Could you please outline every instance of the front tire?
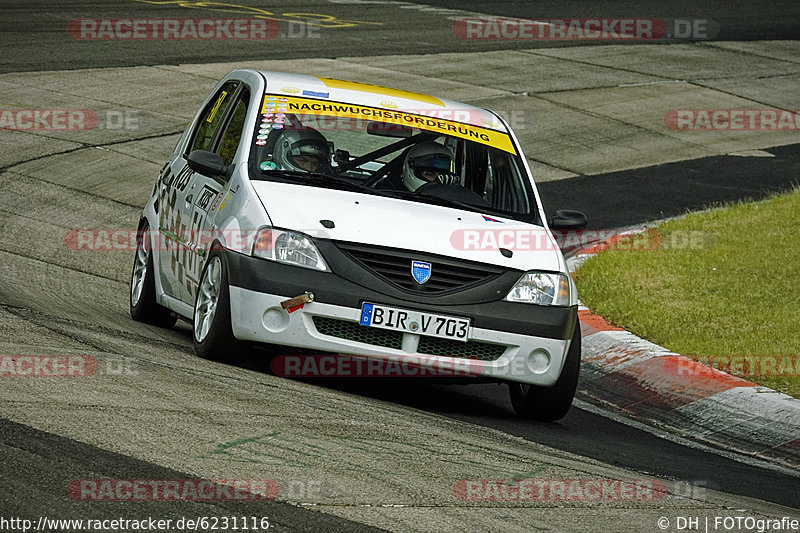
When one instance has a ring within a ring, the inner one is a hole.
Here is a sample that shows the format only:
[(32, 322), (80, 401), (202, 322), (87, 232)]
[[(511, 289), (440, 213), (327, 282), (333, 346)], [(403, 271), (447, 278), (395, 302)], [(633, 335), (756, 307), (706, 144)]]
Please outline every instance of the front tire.
[(130, 315), (134, 320), (168, 328), (173, 327), (177, 320), (177, 315), (159, 304), (156, 299), (155, 288), (155, 273), (153, 265), (152, 251), (150, 250), (149, 227), (146, 223), (137, 234), (137, 244), (131, 278), (129, 301)]
[(205, 265), (197, 291), (193, 316), (193, 343), (196, 354), (201, 357), (214, 360), (221, 360), (225, 354), (230, 355), (234, 353), (239, 344), (232, 332), (227, 265), (222, 256), (219, 252), (213, 252)]
[(575, 393), (580, 372), (581, 354), (581, 345), (580, 324), (576, 323), (574, 332), (563, 369), (556, 383), (550, 387), (542, 387), (513, 382), (508, 384), (512, 405), (517, 415), (523, 418), (546, 422), (556, 421), (564, 417), (570, 409)]

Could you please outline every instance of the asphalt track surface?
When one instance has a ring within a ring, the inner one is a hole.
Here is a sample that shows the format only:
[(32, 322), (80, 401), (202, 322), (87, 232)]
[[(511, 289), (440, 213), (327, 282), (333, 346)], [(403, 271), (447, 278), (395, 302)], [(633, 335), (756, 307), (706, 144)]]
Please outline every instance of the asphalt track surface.
[(600, 175), (586, 176), (542, 183), (537, 186), (546, 210), (569, 208), (584, 211), (589, 221), (589, 227), (597, 229), (625, 227), (649, 222), (715, 206), (724, 203), (760, 199), (796, 186), (800, 183), (800, 145), (787, 145), (764, 150), (775, 157), (747, 158), (730, 155), (710, 157)]
[(4, 467), (0, 479), (12, 496), (4, 498), (2, 505), (2, 516), (33, 516), (83, 518), (116, 518), (122, 515), (141, 517), (151, 516), (163, 520), (171, 519), (176, 522), (183, 517), (268, 516), (271, 529), (290, 531), (351, 531), (355, 533), (381, 531), (383, 530), (333, 516), (311, 511), (286, 503), (276, 501), (260, 502), (141, 502), (134, 504), (115, 504), (105, 512), (97, 513), (95, 508), (89, 513), (65, 497), (64, 489), (72, 480), (86, 477), (86, 472), (91, 472), (95, 478), (108, 478), (168, 480), (193, 478), (189, 474), (131, 458), (5, 420), (0, 420), (0, 446), (4, 459)]
[[(121, 2), (88, 0), (61, 2), (30, 0), (23, 3), (5, 0), (0, 3), (0, 31), (5, 45), (0, 72), (9, 72), (188, 63), (218, 62), (227, 60), (280, 59), (492, 50), (512, 50), (523, 44), (527, 47), (579, 46), (587, 41), (543, 40), (512, 41), (494, 40), (466, 40), (457, 38), (453, 30), (455, 19), (483, 14), (524, 18), (649, 18), (666, 20), (704, 20), (717, 29), (716, 40), (795, 39), (800, 33), (800, 3), (789, 1), (756, 2), (739, 4), (734, 8), (726, 1), (698, 2), (683, 0), (666, 3), (655, 0), (606, 3), (549, 1), (543, 2), (510, 1), (492, 2), (431, 1), (424, 4), (386, 0), (345, 0), (296, 2), (243, 0), (224, 2), (176, 0), (126, 0)], [(65, 30), (71, 19), (102, 18), (183, 18), (274, 17), (280, 24), (280, 37), (266, 41), (217, 40), (212, 43), (200, 41), (167, 41), (83, 40), (70, 37)], [(320, 19), (321, 28), (304, 30), (303, 22)], [(609, 44), (626, 43), (622, 39)], [(676, 40), (662, 39), (666, 44)]]
[[(156, 5), (139, 2), (33, 2), (21, 6), (5, 1), (0, 8), (3, 55), (0, 72), (8, 72), (219, 61), (265, 58), (290, 58), (504, 49), (514, 47), (513, 43), (468, 43), (452, 38), (451, 22), (441, 13), (402, 8), (396, 3), (367, 4), (307, 2), (302, 11), (334, 17), (319, 39), (278, 39), (265, 48), (263, 43), (169, 43), (81, 42), (64, 35), (67, 21), (83, 17), (177, 17), (234, 16), (180, 5)], [(493, 385), (465, 386), (413, 383), (323, 383), (315, 386), (366, 400), (377, 400), (498, 430), (530, 441), (650, 475), (692, 483), (702, 487), (797, 508), (800, 501), (800, 477), (781, 471), (747, 464), (673, 442), (577, 406), (558, 424), (533, 424), (517, 420), (511, 412), (505, 387)], [(725, 156), (540, 184), (545, 208), (580, 208), (588, 214), (592, 228), (625, 226), (705, 207), (716, 202), (760, 197), (792, 186), (800, 175), (800, 146), (794, 145), (766, 150), (775, 158), (741, 158)], [(165, 479), (191, 477), (192, 473), (166, 467), (4, 419), (0, 423), (1, 486), (7, 487), (0, 498), (0, 515), (74, 514), (79, 507), (64, 497), (64, 483), (80, 476)], [(693, 2), (657, 3), (621, 2), (609, 8), (575, 2), (537, 2), (535, 14), (527, 2), (500, 2), (492, 5), (492, 15), (531, 17), (645, 16), (668, 18), (707, 18), (720, 23), (720, 38), (732, 40), (796, 38), (800, 33), (800, 4), (766, 2), (731, 12), (727, 3), (715, 2), (696, 7)], [(371, 531), (372, 527), (280, 502), (265, 504), (136, 504), (137, 514), (167, 518), (180, 515), (269, 514), (275, 523), (292, 530)], [(25, 294), (0, 294), (4, 314), (33, 321), (48, 335), (56, 333), (86, 340), (73, 328), (93, 328), (90, 324), (70, 324), (41, 318), (42, 307), (24, 306)], [(174, 332), (156, 334), (174, 350), (188, 355), (190, 338), (184, 325)], [(288, 30), (298, 8), (290, 2), (274, 2), (268, 10), (284, 18), (281, 30)], [(431, 2), (427, 5), (469, 12), (486, 12), (486, 2)], [(114, 517), (127, 509), (124, 503), (110, 507), (79, 511), (95, 517)], [(235, 362), (234, 370), (264, 374), (263, 361), (253, 359)], [(659, 195), (639, 195), (643, 176), (650, 189), (660, 191)], [(95, 348), (113, 350), (114, 341), (108, 340)], [(260, 4), (240, 1), (248, 13)], [(555, 43), (572, 47), (581, 43)]]

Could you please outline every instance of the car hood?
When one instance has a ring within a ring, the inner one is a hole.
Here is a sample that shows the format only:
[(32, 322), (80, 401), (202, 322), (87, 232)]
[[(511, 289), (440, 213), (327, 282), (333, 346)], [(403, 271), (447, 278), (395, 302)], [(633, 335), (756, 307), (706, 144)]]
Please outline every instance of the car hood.
[[(522, 270), (535, 270), (560, 271), (563, 267), (561, 252), (543, 227), (510, 219), (453, 208), (348, 191), (266, 181), (252, 181), (253, 185), (274, 227), (298, 231), (318, 238), (361, 243), (424, 252)], [(510, 257), (506, 257), (499, 248), (513, 251)], [(328, 221), (333, 222), (333, 228), (326, 228), (321, 221)]]

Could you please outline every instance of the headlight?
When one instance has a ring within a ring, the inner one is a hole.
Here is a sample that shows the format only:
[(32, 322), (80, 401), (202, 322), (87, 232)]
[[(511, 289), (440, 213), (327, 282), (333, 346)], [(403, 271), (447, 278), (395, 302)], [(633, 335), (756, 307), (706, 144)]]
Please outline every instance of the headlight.
[(299, 233), (269, 228), (263, 228), (258, 231), (253, 244), (252, 256), (287, 264), (325, 271), (329, 271), (321, 255), (309, 237)]
[(551, 305), (568, 306), (570, 301), (570, 290), (569, 281), (566, 275), (557, 273), (533, 272), (527, 272), (515, 285), (504, 299), (508, 301), (530, 303), (542, 305)]

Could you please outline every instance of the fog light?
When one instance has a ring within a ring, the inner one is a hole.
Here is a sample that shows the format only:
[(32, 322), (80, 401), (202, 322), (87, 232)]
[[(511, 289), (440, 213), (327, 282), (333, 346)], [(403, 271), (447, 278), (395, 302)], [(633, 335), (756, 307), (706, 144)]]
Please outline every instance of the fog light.
[(550, 355), (548, 351), (544, 349), (536, 349), (528, 356), (528, 366), (531, 372), (538, 374), (544, 373), (548, 368), (550, 364)]
[(262, 317), (262, 323), (267, 330), (273, 333), (277, 333), (286, 329), (289, 321), (289, 315), (279, 307), (271, 307), (265, 311)]

